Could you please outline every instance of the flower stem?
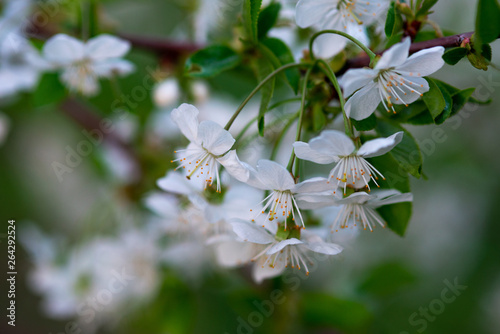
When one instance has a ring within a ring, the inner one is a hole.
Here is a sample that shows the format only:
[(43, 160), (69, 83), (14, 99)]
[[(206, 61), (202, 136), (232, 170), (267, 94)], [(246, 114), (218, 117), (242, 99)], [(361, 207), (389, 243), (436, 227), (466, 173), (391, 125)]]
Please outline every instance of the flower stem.
[(352, 36), (344, 32), (336, 30), (324, 30), (316, 33), (312, 36), (310, 41), (309, 44), (309, 50), (311, 57), (312, 60), (316, 60), (313, 51), (313, 44), (316, 38), (320, 36), (321, 35), (329, 33), (334, 34), (336, 34), (344, 37), (350, 40), (360, 47), (363, 51), (365, 51), (370, 58), (370, 66), (375, 63), (374, 62), (376, 57), (376, 54), (358, 40)]
[(321, 59), (316, 62), (323, 65), (322, 70), (332, 83), (338, 95), (339, 99), (340, 107), (342, 111), (344, 122), (346, 136), (352, 137), (353, 133), (352, 125), (347, 116), (345, 110), (345, 100), (339, 84), (335, 75), (333, 71), (326, 61)]
[[(308, 80), (313, 68), (316, 64), (316, 62), (312, 67), (308, 68), (308, 69), (304, 77), (303, 88), (302, 86), (301, 104), (299, 118), (297, 126), (296, 138), (295, 141), (299, 141), (300, 139), (303, 122), (305, 111), (305, 99), (306, 97)], [(292, 152), (287, 168), (292, 174), (292, 169), (294, 164), (295, 158), (295, 153), (293, 148)], [(298, 169), (296, 169), (296, 173), (298, 172)]]
[(249, 95), (241, 104), (228, 122), (225, 127), (225, 130), (229, 130), (235, 120), (238, 116), (242, 110), (250, 100), (265, 84), (275, 76), (281, 72), (288, 69), (295, 67), (310, 67), (313, 65), (306, 63), (295, 63), (291, 64), (287, 64), (275, 70), (262, 80)]

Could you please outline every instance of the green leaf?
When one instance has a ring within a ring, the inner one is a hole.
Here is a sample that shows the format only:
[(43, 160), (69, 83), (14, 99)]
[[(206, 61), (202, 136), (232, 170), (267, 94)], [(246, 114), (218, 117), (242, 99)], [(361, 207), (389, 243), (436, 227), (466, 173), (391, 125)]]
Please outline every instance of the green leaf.
[(241, 61), (241, 57), (233, 50), (227, 46), (219, 45), (214, 45), (198, 51), (189, 57), (186, 62), (186, 70), (188, 75), (192, 77), (212, 77), (222, 72), (236, 67)]
[(250, 39), (255, 42), (258, 40), (258, 21), (262, 0), (245, 0), (244, 4), (243, 15), (243, 20), (245, 28)]
[(390, 153), (401, 167), (407, 172), (419, 179), (422, 167), (422, 156), (418, 145), (412, 135), (401, 126), (393, 122), (382, 120), (380, 120), (377, 124), (376, 130), (379, 135), (386, 137), (402, 130), (404, 133), (402, 141), (390, 151)]
[(363, 304), (353, 301), (340, 299), (321, 293), (304, 292), (300, 301), (300, 312), (297, 313), (302, 317), (303, 322), (309, 327), (318, 328), (329, 328), (338, 330), (344, 333), (366, 333), (369, 325), (372, 320), (372, 315)]
[[(291, 51), (285, 43), (279, 39), (275, 38), (265, 38), (260, 42), (265, 46), (276, 56), (279, 61), (279, 65), (283, 65), (293, 63), (295, 62), (293, 55)], [(293, 90), (296, 95), (299, 89), (300, 79), (301, 78), (299, 68), (292, 68), (285, 71), (285, 75), (289, 84)]]
[(377, 119), (374, 112), (369, 117), (360, 121), (359, 121), (352, 119), (350, 120), (358, 131), (368, 131), (374, 129), (377, 124)]
[[(261, 88), (261, 100), (259, 109), (258, 120), (258, 127), (259, 133), (262, 137), (264, 135), (264, 131), (265, 123), (264, 116), (268, 109), (268, 106), (272, 98), (274, 91), (276, 78), (275, 75), (272, 79)], [(253, 64), (256, 75), (259, 82), (268, 76), (274, 69), (271, 63), (268, 59), (262, 58), (255, 59)]]
[(478, 3), (476, 19), (475, 26), (475, 37), (476, 43), (481, 44), (487, 44), (492, 42), (499, 37), (500, 33), (500, 6), (496, 0), (479, 0)]
[(458, 63), (461, 59), (467, 56), (468, 51), (466, 48), (458, 47), (446, 51), (443, 56), (443, 60), (448, 64), (450, 65), (454, 65)]
[(490, 45), (488, 44), (483, 44), (482, 47), (481, 55), (489, 62), (491, 62), (492, 56), (492, 49)]
[(385, 30), (384, 30), (387, 37), (391, 37), (393, 34), (395, 24), (396, 20), (396, 14), (395, 3), (393, 0), (390, 5), (388, 12), (387, 17), (385, 24)]
[(438, 0), (424, 0), (419, 10), (417, 11), (416, 16), (417, 17), (423, 17), (428, 15), (429, 13), (430, 15), (430, 9), (436, 4)]
[(441, 91), (443, 97), (445, 101), (445, 107), (442, 113), (436, 117), (433, 117), (436, 124), (440, 124), (444, 122), (443, 118), (448, 118), (451, 113), (453, 109), (453, 98), (444, 85), (443, 85), (438, 81), (434, 81)]
[(427, 107), (431, 115), (434, 119), (441, 114), (446, 106), (446, 102), (441, 90), (435, 82), (430, 78), (425, 78), (429, 85), (429, 91), (423, 94), (423, 100)]
[(33, 102), (34, 107), (39, 107), (51, 104), (59, 103), (66, 97), (67, 93), (66, 89), (60, 81), (57, 73), (45, 73), (42, 77), (39, 83), (37, 88), (32, 96)]
[(276, 2), (277, 3), (272, 3), (261, 11), (258, 20), (257, 31), (258, 39), (260, 40), (265, 37), (271, 28), (276, 24), (279, 14), (281, 8), (281, 4)]
[(400, 236), (404, 236), (406, 230), (412, 215), (412, 202), (402, 202), (404, 203), (399, 203), (383, 206), (377, 209), (377, 211), (382, 217), (387, 224), (390, 229)]
[(357, 289), (364, 294), (366, 293), (377, 296), (386, 296), (397, 293), (403, 288), (416, 282), (416, 277), (412, 272), (405, 264), (396, 262), (391, 262), (387, 263), (384, 263), (372, 268), (367, 276), (361, 283)]
[(472, 94), (474, 93), (475, 89), (474, 87), (466, 89), (460, 91), (456, 93), (452, 96), (453, 100), (453, 109), (451, 112), (450, 117), (458, 113), (464, 106), (469, 100)]

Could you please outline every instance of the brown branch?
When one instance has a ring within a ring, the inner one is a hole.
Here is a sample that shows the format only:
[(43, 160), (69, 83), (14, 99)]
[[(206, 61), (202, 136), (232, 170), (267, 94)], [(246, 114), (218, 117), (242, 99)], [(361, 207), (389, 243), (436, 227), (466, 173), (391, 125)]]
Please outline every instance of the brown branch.
[[(453, 47), (459, 47), (466, 38), (470, 38), (474, 32), (469, 32), (461, 34), (438, 38), (426, 41), (411, 44), (409, 53), (412, 54), (422, 50), (437, 46), (442, 46), (446, 48)], [(370, 62), (370, 58), (366, 55), (353, 58), (354, 59), (347, 60), (343, 68), (335, 74), (342, 74), (346, 71), (351, 68), (359, 68), (363, 67), (368, 66)], [(388, 50), (384, 50), (376, 54), (381, 55)]]

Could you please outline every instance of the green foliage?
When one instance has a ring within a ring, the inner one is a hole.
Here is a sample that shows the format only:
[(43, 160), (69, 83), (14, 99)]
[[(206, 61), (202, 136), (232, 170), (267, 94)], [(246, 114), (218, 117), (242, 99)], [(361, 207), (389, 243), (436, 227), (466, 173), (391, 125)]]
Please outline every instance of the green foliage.
[(384, 30), (387, 37), (389, 38), (393, 36), (398, 33), (401, 29), (403, 24), (403, 19), (401, 13), (397, 10), (396, 3), (393, 1), (390, 5), (388, 12)]
[(376, 129), (377, 133), (381, 136), (386, 137), (403, 130), (404, 134), (402, 141), (388, 153), (388, 154), (393, 156), (395, 160), (402, 169), (415, 177), (420, 178), (423, 163), (421, 153), (418, 145), (412, 135), (405, 129), (396, 123), (384, 120), (380, 120), (377, 124)]
[(317, 328), (327, 328), (339, 330), (345, 333), (358, 333), (366, 331), (372, 319), (372, 315), (364, 305), (355, 301), (339, 299), (322, 293), (304, 293), (300, 303), (300, 314), (305, 324)]
[(430, 10), (436, 4), (438, 0), (424, 0), (420, 8), (417, 12), (416, 15), (417, 19), (419, 19), (423, 18), (432, 13)]
[(258, 41), (258, 23), (261, 5), (262, 5), (262, 0), (245, 0), (244, 4), (243, 15), (243, 21), (249, 40), (256, 42)]
[[(277, 59), (278, 63), (275, 65), (280, 66), (292, 63), (295, 61), (293, 55), (291, 51), (285, 43), (279, 39), (275, 38), (264, 38), (261, 42)], [(296, 95), (299, 89), (300, 77), (300, 73), (298, 68), (293, 68), (285, 70), (285, 75), (288, 83), (293, 90)]]
[[(261, 88), (261, 100), (259, 109), (258, 122), (258, 130), (260, 135), (263, 136), (264, 132), (265, 123), (264, 116), (268, 109), (268, 106), (271, 100), (274, 93), (275, 83), (276, 79), (274, 77)], [(258, 58), (254, 60), (253, 67), (259, 82), (269, 75), (274, 69), (270, 61), (264, 58)]]
[(325, 115), (323, 111), (322, 105), (318, 103), (315, 103), (312, 108), (313, 127), (313, 131), (318, 132), (324, 128), (327, 120)]
[(359, 121), (352, 119), (350, 120), (358, 131), (367, 131), (371, 130), (375, 128), (377, 124), (377, 119), (374, 113), (367, 118), (360, 121)]
[(260, 40), (265, 37), (270, 29), (276, 24), (279, 14), (281, 7), (281, 3), (272, 3), (262, 10), (258, 18), (257, 33), (258, 39)]
[(392, 295), (398, 292), (403, 288), (404, 288), (416, 282), (416, 278), (412, 272), (406, 265), (396, 262), (390, 262), (388, 263), (383, 263), (371, 269), (366, 278), (362, 281), (358, 287), (358, 290), (363, 293), (369, 294), (380, 297)]
[[(448, 105), (443, 93), (436, 83), (430, 78), (426, 78), (429, 85), (429, 90), (423, 96), (423, 100), (429, 111), (433, 119), (439, 116)], [(448, 103), (452, 102), (451, 101), (451, 97), (447, 93)]]
[[(384, 175), (385, 179), (378, 179), (377, 182), (382, 189), (396, 189), (403, 193), (410, 192), (410, 185), (408, 173), (401, 166), (390, 153), (389, 153), (382, 156), (370, 158), (370, 163)], [(412, 202), (404, 202), (384, 206), (377, 209), (378, 212), (386, 222), (388, 227), (397, 234), (403, 237), (411, 217), (412, 211)]]
[(497, 0), (479, 0), (478, 3), (476, 19), (475, 26), (476, 38), (476, 42), (478, 45), (491, 43), (500, 36), (500, 7)]
[(458, 48), (453, 48), (446, 51), (443, 56), (443, 59), (446, 63), (450, 65), (454, 65), (458, 63), (461, 59), (467, 56), (468, 51), (466, 48), (460, 47), (456, 47)]
[(67, 94), (66, 88), (62, 84), (59, 79), (59, 75), (56, 73), (45, 73), (42, 77), (38, 85), (38, 87), (35, 91), (32, 96), (33, 104), (34, 107), (39, 107), (47, 105), (61, 102), (65, 98)]
[(189, 57), (186, 63), (186, 70), (188, 75), (192, 77), (199, 77), (201, 78), (212, 77), (224, 71), (234, 68), (241, 62), (241, 58), (235, 51), (228, 47), (223, 45), (214, 45), (198, 51)]
[[(486, 71), (491, 61), (492, 53), (491, 46), (487, 44), (478, 45), (477, 43), (473, 43), (476, 45), (467, 53), (467, 58), (473, 67)], [(477, 48), (480, 47), (480, 49)]]

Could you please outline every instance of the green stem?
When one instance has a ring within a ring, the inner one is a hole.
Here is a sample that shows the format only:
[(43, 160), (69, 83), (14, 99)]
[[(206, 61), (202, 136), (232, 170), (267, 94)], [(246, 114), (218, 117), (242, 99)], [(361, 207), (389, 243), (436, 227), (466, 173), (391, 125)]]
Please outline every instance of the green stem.
[(292, 64), (288, 64), (281, 67), (275, 70), (260, 82), (257, 86), (241, 104), (228, 122), (225, 127), (225, 130), (229, 130), (235, 120), (239, 114), (246, 105), (255, 94), (270, 80), (275, 76), (281, 72), (290, 68), (297, 67), (310, 67), (313, 65), (306, 63), (294, 63)]
[(344, 120), (345, 132), (349, 137), (353, 137), (353, 132), (352, 125), (347, 116), (345, 110), (345, 100), (342, 91), (335, 75), (333, 71), (326, 61), (320, 59), (317, 62), (324, 66), (320, 68), (327, 76), (332, 83), (337, 93), (339, 98), (340, 108), (341, 108)]
[[(307, 90), (307, 84), (311, 73), (313, 68), (316, 64), (316, 62), (312, 67), (308, 68), (308, 69), (304, 77), (304, 81), (302, 89), (301, 101), (301, 105), (298, 123), (297, 126), (296, 138), (295, 141), (299, 141), (300, 139), (303, 122), (305, 111), (305, 101)], [(295, 158), (295, 153), (293, 148), (292, 152), (287, 168), (290, 172), (291, 173)]]
[(352, 36), (344, 32), (336, 30), (324, 30), (316, 33), (312, 36), (310, 41), (309, 44), (309, 50), (311, 57), (312, 60), (316, 60), (313, 51), (313, 44), (316, 38), (320, 36), (321, 35), (329, 33), (334, 34), (336, 34), (344, 37), (350, 40), (360, 47), (363, 51), (365, 51), (370, 58), (370, 65), (371, 67), (374, 63), (376, 56), (376, 54), (358, 40)]

